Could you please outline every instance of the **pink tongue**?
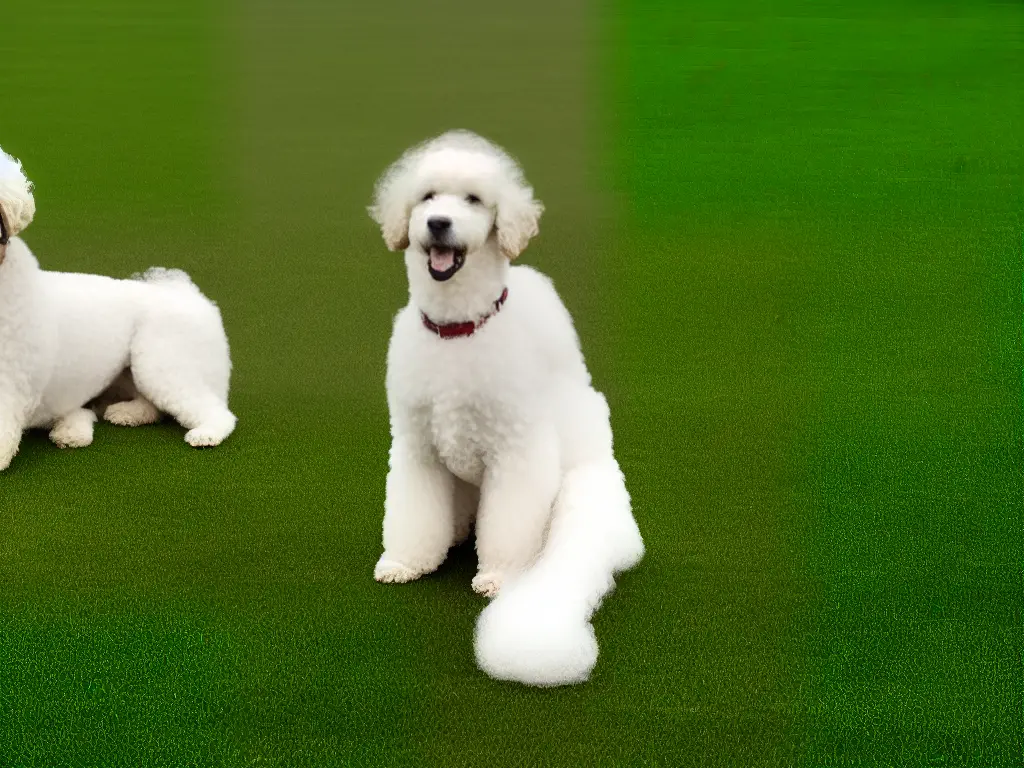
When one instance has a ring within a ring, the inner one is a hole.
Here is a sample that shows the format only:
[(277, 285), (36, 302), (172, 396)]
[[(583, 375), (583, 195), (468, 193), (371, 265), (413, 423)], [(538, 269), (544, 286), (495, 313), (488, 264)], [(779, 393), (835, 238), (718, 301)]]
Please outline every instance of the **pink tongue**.
[(434, 271), (441, 272), (445, 272), (453, 266), (454, 262), (454, 252), (451, 250), (443, 250), (435, 248), (431, 248), (429, 258), (431, 267)]

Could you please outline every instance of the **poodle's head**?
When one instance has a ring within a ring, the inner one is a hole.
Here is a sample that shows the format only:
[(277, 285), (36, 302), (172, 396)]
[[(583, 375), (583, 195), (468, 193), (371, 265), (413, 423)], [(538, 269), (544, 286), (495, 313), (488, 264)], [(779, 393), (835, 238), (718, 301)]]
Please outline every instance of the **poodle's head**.
[(32, 185), (26, 177), (19, 161), (0, 150), (0, 221), (0, 246), (5, 245), (8, 238), (17, 235), (29, 225), (35, 213), (35, 203), (32, 191)]
[(385, 172), (377, 184), (374, 203), (369, 210), (371, 216), (380, 226), (388, 249), (415, 251), (422, 255), (424, 267), (435, 281), (443, 282), (451, 278), (478, 252), (491, 244), (493, 252), (508, 260), (515, 259), (538, 231), (538, 222), (543, 209), (515, 161), (503, 149), (468, 131), (451, 131), (409, 150)]

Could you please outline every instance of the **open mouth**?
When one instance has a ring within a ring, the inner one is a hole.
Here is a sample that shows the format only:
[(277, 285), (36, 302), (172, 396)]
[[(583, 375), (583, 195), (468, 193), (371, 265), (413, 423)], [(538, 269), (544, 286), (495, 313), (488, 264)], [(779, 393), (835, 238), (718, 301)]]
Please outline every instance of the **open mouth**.
[(466, 252), (464, 248), (442, 245), (434, 245), (427, 247), (428, 265), (428, 271), (434, 280), (443, 282), (451, 278), (464, 265)]

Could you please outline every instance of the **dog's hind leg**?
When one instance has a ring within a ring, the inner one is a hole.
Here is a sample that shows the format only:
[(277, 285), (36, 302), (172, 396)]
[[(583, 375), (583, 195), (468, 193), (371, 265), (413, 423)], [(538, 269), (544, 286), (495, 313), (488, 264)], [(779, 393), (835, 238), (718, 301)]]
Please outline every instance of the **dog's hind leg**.
[[(148, 386), (147, 376), (136, 368), (134, 372), (140, 391), (146, 398), (146, 403), (158, 411), (167, 413), (188, 430), (185, 435), (185, 441), (194, 447), (209, 447), (218, 445), (232, 433), (237, 419), (228, 408), (223, 399), (197, 382), (185, 379), (179, 380), (165, 376), (157, 381), (152, 387)], [(140, 410), (144, 407), (133, 400), (129, 405)]]
[(160, 419), (160, 413), (156, 406), (142, 396), (137, 396), (136, 398), (111, 404), (104, 411), (104, 419), (108, 422), (116, 425), (130, 427), (140, 426), (154, 423)]
[(155, 423), (160, 417), (160, 412), (153, 404), (139, 393), (129, 370), (124, 370), (103, 393), (89, 405), (96, 413), (102, 413), (105, 420), (119, 426), (133, 427)]
[(477, 664), (492, 677), (541, 686), (581, 683), (588, 678), (598, 658), (598, 645), (591, 619), (605, 597), (614, 587), (614, 575), (637, 564), (644, 554), (644, 543), (631, 510), (631, 503), (620, 468), (611, 455), (568, 471), (563, 479), (544, 550), (537, 562), (517, 579), (510, 582), (479, 617), (475, 640)]
[[(223, 400), (214, 393), (192, 381), (179, 381), (180, 387), (175, 391), (173, 380), (161, 379), (156, 387), (147, 387), (145, 374), (140, 375), (137, 369), (135, 373), (140, 390), (149, 399), (144, 402), (155, 410), (167, 413), (188, 430), (185, 435), (185, 441), (194, 447), (210, 447), (218, 445), (232, 433), (236, 423), (236, 418)], [(136, 404), (138, 400), (128, 404), (141, 410), (144, 406)]]
[[(130, 367), (133, 380), (140, 396), (157, 411), (167, 413), (188, 430), (185, 436), (186, 442), (195, 447), (216, 446), (229, 436), (235, 427), (236, 418), (227, 407), (227, 398), (230, 363), (226, 340), (219, 328), (216, 335), (212, 327), (191, 317), (176, 317), (141, 328), (132, 344)], [(151, 415), (152, 411), (139, 404), (131, 406), (138, 414), (145, 410)]]
[(551, 517), (552, 506), (559, 489), (560, 475), (559, 445), (553, 430), (541, 429), (524, 441), (517, 450), (499, 459), (495, 465), (488, 468), (481, 491), (481, 501), (476, 531), (476, 545), (480, 570), (471, 583), (475, 591), (491, 598), (498, 593), (505, 578), (515, 575), (529, 566), (541, 550), (546, 529)]
[[(237, 419), (225, 406), (211, 403), (209, 407), (197, 412), (196, 418), (187, 420), (197, 426), (190, 427), (184, 438), (187, 443), (194, 447), (210, 447), (218, 445), (231, 434), (234, 429)], [(184, 426), (190, 426), (182, 416), (176, 419)]]
[(91, 444), (93, 440), (93, 427), (97, 417), (93, 411), (85, 408), (79, 408), (57, 420), (49, 433), (50, 440), (60, 448), (76, 448), (85, 447)]

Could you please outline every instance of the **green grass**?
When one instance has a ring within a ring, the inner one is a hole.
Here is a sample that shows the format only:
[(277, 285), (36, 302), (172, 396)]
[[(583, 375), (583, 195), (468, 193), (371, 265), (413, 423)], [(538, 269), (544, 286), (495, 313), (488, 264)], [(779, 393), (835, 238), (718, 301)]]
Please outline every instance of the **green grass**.
[[(152, 264), (185, 267), (222, 307), (234, 350), (237, 433), (218, 450), (192, 452), (173, 424), (131, 431), (101, 425), (90, 449), (63, 453), (35, 434), (0, 481), (0, 765), (1015, 765), (1024, 761), (1024, 585), (1021, 384), (1024, 12), (1018, 4), (717, 3), (522, 4), (497, 8), (461, 0), (429, 5), (399, 0), (352, 9), (320, 3), (101, 3), (39, 2), (4, 11), (1, 146), (22, 158), (37, 185), (38, 215), (26, 238), (47, 267), (126, 275)], [(552, 275), (578, 323), (593, 374), (612, 402), (616, 443), (650, 552), (596, 617), (602, 658), (584, 687), (543, 692), (492, 682), (474, 667), (470, 637), (481, 603), (468, 589), (475, 559), (462, 550), (434, 577), (398, 590), (375, 585), (388, 439), (382, 375), (391, 315), (405, 299), (404, 272), (363, 212), (376, 174), (407, 144), (455, 125), (492, 135), (520, 156), (549, 211), (525, 259)]]
[[(1017, 6), (899, 4), (867, 8), (704, 5), (686, 13), (637, 5), (637, 12), (616, 21), (623, 44), (617, 54), (620, 195), (624, 236), (618, 266), (617, 427), (629, 475), (638, 486), (640, 522), (657, 548), (638, 582), (653, 580), (658, 558), (677, 573), (663, 588), (629, 596), (652, 614), (668, 600), (682, 606), (679, 633), (660, 659), (680, 658), (671, 708), (678, 713), (677, 761), (708, 764), (799, 763), (814, 765), (1012, 765), (1021, 761), (1022, 671), (1021, 216), (1023, 199), (1021, 9)], [(723, 718), (736, 718), (729, 737), (716, 739), (708, 757), (693, 759)], [(674, 355), (652, 355), (651, 330), (676, 344)], [(683, 713), (695, 704), (706, 709), (696, 726)]]

